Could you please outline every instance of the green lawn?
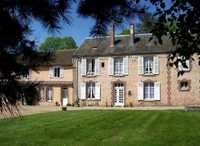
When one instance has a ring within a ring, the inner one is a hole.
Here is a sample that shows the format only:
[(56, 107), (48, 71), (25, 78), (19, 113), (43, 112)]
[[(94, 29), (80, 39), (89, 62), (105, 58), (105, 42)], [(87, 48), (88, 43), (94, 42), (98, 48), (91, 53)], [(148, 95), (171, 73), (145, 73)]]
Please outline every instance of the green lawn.
[(200, 146), (200, 112), (168, 111), (102, 111), (98, 111), (80, 111), (58, 112), (43, 114), (39, 114), (31, 116), (27, 116), (22, 119), (8, 120), (0, 120), (0, 146), (56, 146), (96, 146), (100, 145), (107, 146), (123, 146), (127, 145), (136, 146)]

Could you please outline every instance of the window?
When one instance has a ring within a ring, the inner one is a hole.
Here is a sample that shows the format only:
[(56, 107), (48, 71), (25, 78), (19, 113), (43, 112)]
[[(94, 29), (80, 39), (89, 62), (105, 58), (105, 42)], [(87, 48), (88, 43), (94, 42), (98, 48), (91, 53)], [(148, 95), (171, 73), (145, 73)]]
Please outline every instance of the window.
[(144, 57), (144, 74), (152, 74), (153, 72), (153, 57)]
[(154, 82), (144, 82), (144, 99), (154, 99)]
[(54, 67), (54, 77), (58, 77), (59, 79), (60, 75), (60, 67)]
[(117, 75), (122, 75), (123, 73), (123, 58), (114, 58), (114, 74)]
[(94, 75), (95, 71), (95, 59), (87, 59), (87, 73), (86, 71), (87, 75)]
[(91, 99), (95, 98), (95, 83), (93, 82), (89, 82), (87, 83), (86, 84), (86, 98)]
[(104, 69), (105, 64), (103, 61), (101, 64), (102, 69), (103, 67)]
[(27, 74), (22, 75), (22, 78), (25, 79), (30, 79), (31, 77), (31, 75), (32, 71), (30, 69), (27, 73)]
[(187, 91), (191, 88), (189, 86), (189, 81), (180, 81), (180, 85), (178, 86), (180, 86), (180, 90), (183, 91)]
[(190, 65), (189, 60), (184, 61), (186, 62), (179, 62), (178, 65), (178, 70), (181, 71), (189, 71), (190, 69)]

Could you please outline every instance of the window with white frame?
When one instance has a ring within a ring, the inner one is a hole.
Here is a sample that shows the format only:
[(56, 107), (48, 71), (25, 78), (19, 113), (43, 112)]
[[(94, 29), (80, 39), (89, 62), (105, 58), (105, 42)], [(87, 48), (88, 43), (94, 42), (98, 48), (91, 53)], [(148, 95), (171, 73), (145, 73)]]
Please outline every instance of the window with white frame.
[(55, 77), (59, 78), (60, 76), (60, 67), (54, 67), (53, 69), (53, 73), (54, 77)]
[(153, 72), (153, 57), (151, 56), (147, 56), (145, 57), (144, 58), (144, 74), (152, 74)]
[(87, 83), (86, 84), (86, 98), (89, 99), (94, 99), (95, 97), (95, 82), (89, 82)]
[(26, 72), (28, 73), (22, 75), (23, 78), (26, 79), (30, 78), (30, 71)]
[(144, 99), (154, 99), (154, 82), (144, 82)]
[(180, 90), (181, 91), (186, 91), (190, 90), (190, 88), (189, 81), (186, 80), (180, 81), (179, 85), (180, 84), (179, 86)]
[(86, 68), (86, 74), (89, 75), (94, 75), (95, 71), (95, 59), (91, 58), (89, 59), (87, 59), (86, 62), (87, 63)]
[(182, 56), (183, 57), (178, 57), (179, 60), (178, 65), (178, 70), (181, 71), (190, 71), (190, 63), (189, 59), (186, 59), (186, 58)]
[(123, 58), (121, 57), (116, 57), (118, 58), (114, 58), (114, 74), (117, 75), (122, 75), (123, 73)]

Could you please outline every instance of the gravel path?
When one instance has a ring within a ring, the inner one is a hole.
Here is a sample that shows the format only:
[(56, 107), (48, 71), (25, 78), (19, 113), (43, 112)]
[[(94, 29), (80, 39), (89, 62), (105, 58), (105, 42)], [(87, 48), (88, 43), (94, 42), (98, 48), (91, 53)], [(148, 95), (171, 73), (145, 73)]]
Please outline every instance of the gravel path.
[[(51, 104), (40, 104), (42, 105), (30, 106), (20, 106), (19, 108), (19, 112), (18, 114), (17, 112), (12, 115), (9, 113), (0, 113), (0, 119), (4, 118), (17, 117), (19, 116), (19, 113), (20, 113), (21, 116), (30, 115), (40, 113), (45, 113), (50, 112), (61, 111), (61, 107), (56, 106)], [(67, 107), (68, 112), (69, 111), (80, 110), (182, 110), (185, 108), (182, 106), (157, 106), (153, 107)]]

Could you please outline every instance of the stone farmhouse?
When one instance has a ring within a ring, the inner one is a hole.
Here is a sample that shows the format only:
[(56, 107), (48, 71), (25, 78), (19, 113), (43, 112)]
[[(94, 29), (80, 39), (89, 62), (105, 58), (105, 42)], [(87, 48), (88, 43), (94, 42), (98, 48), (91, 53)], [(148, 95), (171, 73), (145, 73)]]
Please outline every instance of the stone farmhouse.
[[(56, 103), (62, 105), (73, 105), (78, 102), (81, 106), (165, 106), (190, 105), (200, 105), (200, 68), (196, 54), (190, 60), (186, 60), (186, 67), (179, 63), (177, 68), (168, 66), (168, 56), (173, 47), (170, 41), (167, 37), (163, 37), (163, 44), (155, 44), (154, 41), (149, 41), (152, 35), (148, 33), (144, 34), (135, 34), (133, 25), (130, 25), (130, 35), (123, 35), (121, 36), (115, 35), (114, 26), (110, 36), (91, 38), (86, 38), (79, 48), (76, 50), (69, 50), (56, 53), (55, 58), (51, 66), (44, 66), (39, 69), (38, 72), (31, 72), (28, 80), (42, 82), (39, 89), (40, 91), (41, 101)], [(184, 71), (184, 75), (178, 76), (178, 71)]]

